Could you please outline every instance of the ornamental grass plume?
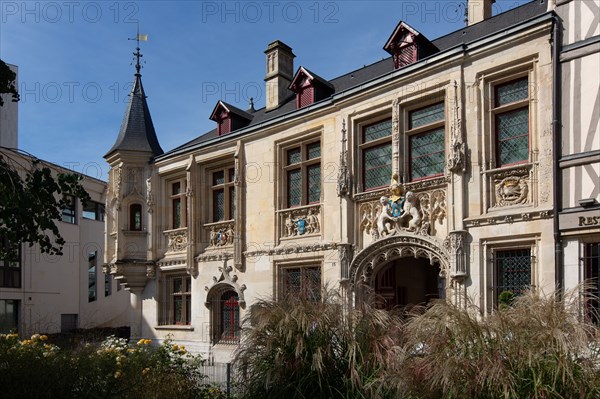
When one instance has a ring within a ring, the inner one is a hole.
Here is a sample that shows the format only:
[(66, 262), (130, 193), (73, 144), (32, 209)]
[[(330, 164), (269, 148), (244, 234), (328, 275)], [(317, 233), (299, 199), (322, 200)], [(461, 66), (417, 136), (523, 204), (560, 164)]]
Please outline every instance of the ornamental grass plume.
[(366, 304), (359, 310), (348, 312), (344, 302), (337, 292), (325, 290), (320, 300), (309, 300), (296, 296), (289, 296), (282, 300), (261, 300), (251, 307), (249, 314), (243, 324), (243, 337), (234, 361), (239, 373), (241, 396), (245, 398), (357, 398), (386, 397), (386, 392), (373, 384), (382, 368), (390, 359), (391, 350), (400, 336), (399, 332), (401, 324), (395, 316), (383, 310), (376, 309)]
[(452, 398), (600, 398), (600, 338), (597, 327), (581, 319), (581, 288), (568, 292), (560, 302), (553, 296), (546, 296), (532, 291), (514, 298), (511, 305), (500, 308), (482, 318), (479, 308), (471, 304), (467, 310), (440, 301), (408, 320), (405, 329), (406, 343), (399, 349), (396, 361), (391, 363), (383, 378), (387, 381), (394, 381), (399, 395), (408, 397)]

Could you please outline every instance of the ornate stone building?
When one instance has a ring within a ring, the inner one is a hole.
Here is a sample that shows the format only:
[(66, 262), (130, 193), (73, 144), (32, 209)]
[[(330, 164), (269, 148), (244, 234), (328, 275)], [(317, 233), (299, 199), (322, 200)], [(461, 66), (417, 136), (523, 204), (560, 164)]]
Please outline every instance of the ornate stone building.
[(493, 311), (503, 290), (517, 293), (530, 287), (550, 292), (556, 287), (554, 217), (553, 85), (555, 74), (553, 34), (557, 24), (552, 4), (536, 1), (490, 18), (491, 0), (469, 2), (469, 26), (431, 41), (405, 22), (398, 23), (384, 47), (391, 57), (328, 81), (302, 65), (295, 71), (293, 49), (278, 40), (266, 47), (266, 108), (243, 110), (219, 100), (211, 116), (216, 129), (164, 154), (158, 143), (138, 73), (118, 139), (105, 158), (110, 162), (105, 268), (132, 291), (132, 321), (134, 334), (161, 339), (170, 334), (190, 348), (224, 358), (239, 339), (239, 321), (257, 298), (297, 295), (318, 299), (322, 286), (339, 287), (353, 304), (368, 290), (378, 293), (384, 307), (404, 306), (442, 298), (460, 304), (472, 299), (484, 314)]

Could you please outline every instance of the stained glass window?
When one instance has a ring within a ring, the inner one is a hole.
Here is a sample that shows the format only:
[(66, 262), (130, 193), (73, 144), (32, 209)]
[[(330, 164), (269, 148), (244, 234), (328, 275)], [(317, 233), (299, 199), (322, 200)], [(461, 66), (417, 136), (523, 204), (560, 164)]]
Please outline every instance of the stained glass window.
[(391, 141), (392, 121), (389, 119), (364, 127), (362, 137), (363, 179), (364, 190), (369, 190), (379, 188), (388, 185), (392, 174), (392, 146)]
[(413, 132), (410, 130), (407, 132), (409, 136), (409, 161), (410, 177), (411, 181), (436, 176), (443, 174), (445, 163), (445, 127), (444, 129), (445, 116), (444, 103), (441, 102), (411, 111), (409, 114), (409, 129), (419, 129)]
[(170, 278), (170, 295), (171, 299), (170, 310), (171, 317), (167, 320), (165, 324), (189, 325), (191, 321), (191, 277), (187, 276), (185, 277), (174, 277)]
[(211, 188), (212, 194), (212, 222), (215, 222), (234, 219), (235, 199), (234, 197), (235, 193), (234, 181), (235, 177), (235, 169), (229, 167), (211, 172), (211, 180), (213, 184)]
[(495, 117), (496, 141), (496, 153), (498, 166), (509, 165), (522, 162), (526, 162), (529, 158), (529, 101), (528, 78), (526, 77), (495, 86), (495, 99), (494, 106), (500, 109), (494, 109)]
[(497, 285), (496, 290), (497, 298), (503, 291), (509, 291), (515, 294), (520, 294), (531, 287), (531, 249), (515, 249), (513, 250), (506, 250), (496, 251), (495, 255), (497, 278)]
[(523, 78), (504, 84), (500, 85), (496, 87), (496, 107), (528, 99), (528, 78)]
[(410, 136), (411, 180), (421, 179), (425, 177), (439, 175), (443, 173), (445, 162), (444, 145), (445, 147), (444, 136), (444, 128), (440, 128), (429, 132)]
[(410, 129), (412, 129), (427, 125), (444, 120), (444, 104), (443, 102), (412, 111), (410, 114)]
[(321, 268), (317, 266), (315, 267), (298, 267), (282, 268), (281, 285), (282, 290), (280, 294), (283, 298), (288, 295), (293, 297), (316, 301), (320, 300), (321, 296)]
[(529, 144), (529, 113), (528, 109), (519, 109), (496, 115), (496, 123), (498, 142), (498, 154), (500, 165), (504, 165), (516, 163), (528, 160)]
[(316, 203), (320, 202), (321, 186), (321, 175), (320, 160), (321, 152), (320, 141), (298, 145), (300, 146), (286, 150), (286, 164), (285, 168), (286, 178), (286, 193), (287, 207), (292, 207)]

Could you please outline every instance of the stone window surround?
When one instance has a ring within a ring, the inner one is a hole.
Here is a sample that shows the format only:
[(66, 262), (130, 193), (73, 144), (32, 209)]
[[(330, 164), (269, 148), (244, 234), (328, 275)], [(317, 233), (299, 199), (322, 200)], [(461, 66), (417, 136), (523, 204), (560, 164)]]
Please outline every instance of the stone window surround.
[(274, 269), (275, 274), (274, 279), (274, 290), (273, 288), (274, 297), (281, 299), (282, 297), (282, 291), (284, 287), (283, 278), (283, 269), (297, 268), (320, 267), (321, 288), (322, 290), (324, 286), (323, 271), (324, 273), (324, 256), (318, 256), (305, 259), (299, 258), (300, 255), (293, 255), (297, 259), (274, 260)]
[(537, 264), (539, 245), (541, 238), (539, 234), (501, 238), (480, 239), (480, 243), (482, 262), (480, 263), (481, 271), (481, 293), (483, 294), (482, 303), (482, 307), (487, 313), (491, 313), (496, 308), (498, 299), (496, 291), (497, 281), (496, 259), (495, 255), (496, 251), (527, 249), (531, 249), (531, 288), (534, 289), (538, 286), (538, 281)]

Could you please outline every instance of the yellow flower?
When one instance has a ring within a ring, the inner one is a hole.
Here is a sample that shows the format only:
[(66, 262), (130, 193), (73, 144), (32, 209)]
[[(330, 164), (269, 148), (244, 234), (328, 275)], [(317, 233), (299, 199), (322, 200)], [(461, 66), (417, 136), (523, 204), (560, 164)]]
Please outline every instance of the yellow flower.
[(23, 340), (21, 343), (26, 346), (29, 345), (30, 345), (34, 342), (31, 340)]
[(114, 374), (114, 378), (117, 379), (121, 377), (122, 376), (122, 372), (120, 371), (116, 371)]
[(47, 335), (42, 335), (38, 338), (42, 341), (47, 341), (48, 338)]
[(151, 344), (152, 341), (150, 339), (146, 339), (145, 341), (144, 339), (144, 343), (147, 345)]
[(180, 349), (179, 348), (179, 345), (175, 344), (174, 346), (173, 344), (173, 349), (176, 350)]
[(135, 349), (129, 348), (127, 350), (128, 353), (134, 353), (135, 351)]
[(146, 342), (145, 341), (144, 339), (140, 339), (137, 343), (137, 345), (142, 345)]
[(142, 374), (145, 375), (147, 375), (150, 371), (150, 369), (149, 368), (145, 368), (142, 370)]

